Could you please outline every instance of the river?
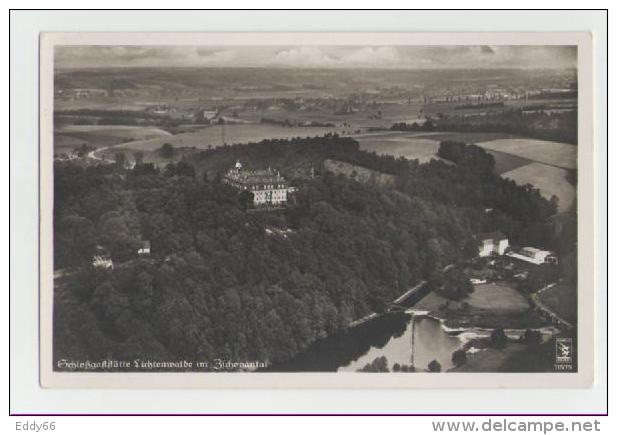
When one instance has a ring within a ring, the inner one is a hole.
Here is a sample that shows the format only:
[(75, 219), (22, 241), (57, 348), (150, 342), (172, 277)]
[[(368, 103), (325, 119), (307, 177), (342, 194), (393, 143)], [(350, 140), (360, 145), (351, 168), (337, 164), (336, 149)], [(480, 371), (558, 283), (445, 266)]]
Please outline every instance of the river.
[(448, 333), (441, 327), (440, 321), (426, 316), (411, 315), (404, 313), (390, 313), (350, 329), (347, 333), (326, 338), (315, 343), (306, 351), (287, 363), (277, 364), (270, 368), (271, 371), (316, 371), (320, 372), (355, 371), (363, 367), (378, 357), (386, 356), (391, 370), (393, 364), (408, 365), (412, 364), (419, 370), (426, 369), (430, 361), (437, 360), (444, 371), (452, 367), (451, 357), (453, 352), (463, 346), (463, 341), (456, 334)]

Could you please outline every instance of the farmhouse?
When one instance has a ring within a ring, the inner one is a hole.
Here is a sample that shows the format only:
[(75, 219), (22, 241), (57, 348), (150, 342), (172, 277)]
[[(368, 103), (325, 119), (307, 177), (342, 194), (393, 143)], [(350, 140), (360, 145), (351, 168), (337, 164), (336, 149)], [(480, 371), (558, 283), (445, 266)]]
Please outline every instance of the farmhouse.
[(509, 256), (526, 262), (531, 263), (538, 265), (543, 264), (558, 264), (558, 259), (556, 255), (550, 251), (543, 250), (533, 247), (524, 247), (517, 251), (513, 251), (506, 254)]
[(509, 243), (507, 237), (503, 233), (499, 232), (493, 232), (491, 233), (481, 233), (476, 236), (476, 240), (478, 244), (480, 257), (485, 257), (493, 255), (504, 255), (505, 251), (509, 247)]
[(253, 193), (253, 203), (255, 206), (270, 205), (281, 205), (287, 203), (287, 196), (290, 189), (285, 178), (281, 176), (279, 172), (269, 168), (265, 170), (244, 170), (241, 163), (238, 161), (233, 168), (228, 171), (224, 178), (225, 182), (239, 189)]

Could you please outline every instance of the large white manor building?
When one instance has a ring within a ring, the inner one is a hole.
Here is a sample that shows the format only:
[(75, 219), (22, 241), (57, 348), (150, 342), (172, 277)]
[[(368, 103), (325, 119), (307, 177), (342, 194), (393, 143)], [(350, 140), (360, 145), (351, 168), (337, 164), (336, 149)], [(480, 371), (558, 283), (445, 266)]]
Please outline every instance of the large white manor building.
[(265, 170), (244, 170), (241, 163), (238, 161), (233, 168), (228, 171), (224, 178), (225, 182), (241, 190), (250, 191), (254, 195), (253, 202), (255, 206), (270, 205), (281, 205), (286, 203), (290, 189), (285, 178), (281, 176), (279, 172), (269, 168)]

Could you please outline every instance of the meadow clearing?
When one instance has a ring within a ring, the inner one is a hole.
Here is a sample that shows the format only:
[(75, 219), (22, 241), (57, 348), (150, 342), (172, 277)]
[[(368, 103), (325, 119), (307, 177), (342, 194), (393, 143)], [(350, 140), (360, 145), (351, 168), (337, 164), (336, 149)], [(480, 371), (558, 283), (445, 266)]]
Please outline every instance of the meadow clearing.
[(539, 189), (541, 194), (549, 200), (553, 194), (559, 198), (558, 210), (561, 212), (567, 211), (573, 204), (576, 197), (576, 188), (567, 180), (568, 170), (536, 162), (532, 162), (524, 166), (519, 167), (511, 171), (502, 174), (502, 177), (510, 179), (521, 185), (530, 184)]
[(505, 138), (476, 143), (480, 146), (488, 150), (503, 152), (531, 160), (532, 161), (567, 169), (575, 169), (577, 166), (577, 146), (569, 144), (557, 142), (522, 138)]
[[(526, 299), (514, 288), (504, 283), (488, 283), (482, 284), (474, 285), (474, 291), (466, 298), (463, 301), (469, 304), (469, 310), (474, 311), (480, 311), (485, 310), (499, 312), (520, 312), (527, 311), (530, 307)], [(431, 292), (413, 307), (420, 310), (436, 311), (440, 309), (448, 300), (434, 292)]]
[(420, 163), (425, 163), (433, 159), (440, 159), (437, 155), (439, 145), (439, 141), (431, 139), (426, 133), (411, 133), (389, 132), (387, 133), (359, 135), (355, 137), (360, 145), (360, 149), (368, 151), (373, 151), (379, 154), (388, 154), (397, 157), (404, 157), (408, 159), (418, 159)]

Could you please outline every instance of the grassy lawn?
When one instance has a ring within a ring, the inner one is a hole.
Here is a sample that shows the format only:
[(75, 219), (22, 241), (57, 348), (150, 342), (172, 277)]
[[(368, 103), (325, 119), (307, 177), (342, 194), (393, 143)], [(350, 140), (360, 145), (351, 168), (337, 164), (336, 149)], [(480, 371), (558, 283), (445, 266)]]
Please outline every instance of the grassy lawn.
[[(473, 286), (476, 290), (461, 302), (468, 302), (470, 310), (513, 311), (519, 312), (528, 310), (530, 306), (524, 296), (520, 294), (517, 290), (503, 283), (488, 283)], [(423, 310), (438, 310), (447, 300), (433, 291), (415, 305), (415, 308)]]
[(556, 285), (541, 293), (540, 298), (545, 305), (567, 321), (575, 324), (577, 317), (577, 290), (575, 285), (568, 283), (559, 283)]
[(466, 300), (469, 304), (471, 308), (487, 310), (518, 311), (524, 311), (529, 308), (529, 304), (523, 295), (515, 289), (503, 283), (488, 283), (474, 286), (475, 290)]

